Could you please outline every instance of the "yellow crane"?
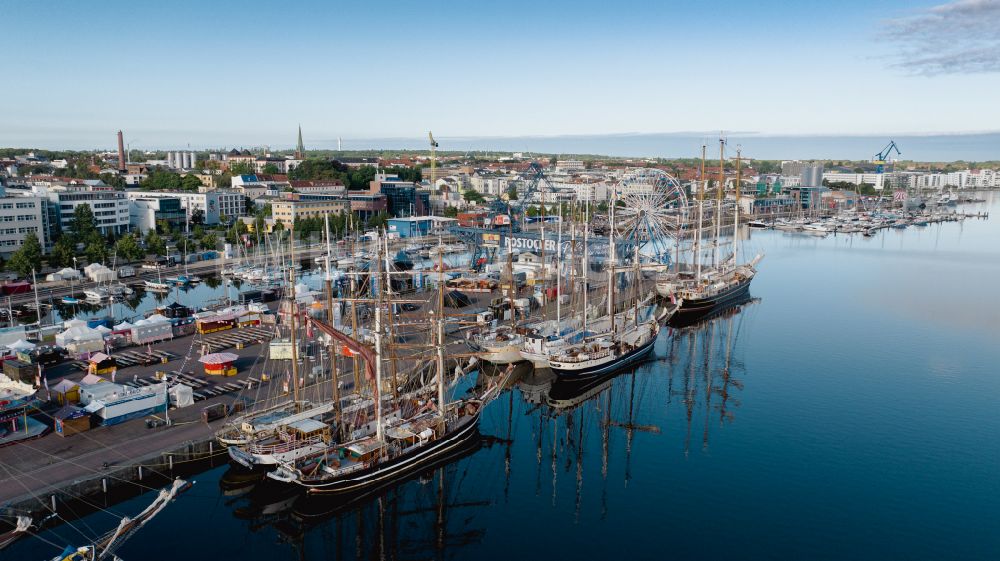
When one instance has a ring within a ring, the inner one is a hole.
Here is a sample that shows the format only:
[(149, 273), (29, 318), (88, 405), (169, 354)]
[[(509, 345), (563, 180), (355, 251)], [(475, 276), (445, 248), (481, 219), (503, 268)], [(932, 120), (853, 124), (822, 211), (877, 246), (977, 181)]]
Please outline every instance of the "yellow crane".
[(430, 146), (431, 154), (431, 186), (433, 189), (433, 185), (437, 178), (435, 173), (436, 169), (436, 148), (438, 147), (438, 143), (435, 140), (431, 131), (429, 131), (428, 134)]

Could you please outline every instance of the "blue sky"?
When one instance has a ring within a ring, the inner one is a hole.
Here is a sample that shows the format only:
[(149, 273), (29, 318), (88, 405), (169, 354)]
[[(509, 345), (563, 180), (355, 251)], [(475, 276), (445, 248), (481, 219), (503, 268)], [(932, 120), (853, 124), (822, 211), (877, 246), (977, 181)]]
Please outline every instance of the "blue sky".
[(1000, 83), (996, 59), (1000, 1), (970, 0), (949, 3), (886, 1), (632, 2), (628, 1), (390, 2), (103, 2), (2, 0), (4, 28), (0, 43), (7, 80), (0, 92), (0, 146), (100, 147), (113, 145), (115, 130), (123, 128), (135, 147), (292, 146), (296, 125), (302, 122), (306, 145), (331, 147), (337, 139), (420, 138), (430, 129), (441, 138), (707, 131), (751, 131), (769, 134), (894, 134), (999, 130), (996, 92)]

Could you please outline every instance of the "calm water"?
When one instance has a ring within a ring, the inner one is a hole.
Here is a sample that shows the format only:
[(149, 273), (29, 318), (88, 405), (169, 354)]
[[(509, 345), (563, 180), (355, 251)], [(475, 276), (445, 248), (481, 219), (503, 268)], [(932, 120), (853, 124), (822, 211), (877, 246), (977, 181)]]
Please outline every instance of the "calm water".
[[(118, 552), (126, 559), (165, 560), (268, 559), (616, 559), (621, 557), (691, 559), (997, 559), (1000, 553), (996, 514), (1000, 509), (1000, 379), (1000, 308), (996, 288), (1000, 270), (1000, 222), (995, 219), (886, 231), (873, 239), (843, 236), (821, 238), (755, 231), (746, 250), (767, 252), (751, 291), (754, 301), (697, 328), (665, 333), (649, 363), (589, 388), (567, 387), (535, 376), (491, 405), (483, 421), (484, 446), (443, 467), (333, 513), (334, 505), (290, 499), (260, 487), (242, 495), (224, 495), (217, 484), (226, 467), (201, 474), (195, 487)], [(57, 551), (35, 538), (0, 553), (4, 559), (40, 559)], [(65, 526), (42, 536), (55, 543), (79, 543), (79, 534)], [(106, 530), (114, 521), (99, 512), (75, 527)], [(116, 512), (135, 513), (150, 500), (147, 495), (113, 507)], [(1000, 210), (1000, 198), (989, 204), (959, 208)]]

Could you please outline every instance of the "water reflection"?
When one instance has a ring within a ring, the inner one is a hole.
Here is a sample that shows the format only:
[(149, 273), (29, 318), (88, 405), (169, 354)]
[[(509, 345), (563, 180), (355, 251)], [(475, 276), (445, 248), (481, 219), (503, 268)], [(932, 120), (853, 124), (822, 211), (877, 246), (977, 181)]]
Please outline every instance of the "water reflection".
[(747, 300), (709, 319), (681, 329), (664, 330), (652, 359), (634, 368), (611, 375), (581, 380), (558, 379), (551, 371), (519, 366), (516, 386), (492, 403), (484, 416), (480, 436), (464, 448), (402, 482), (348, 500), (309, 496), (296, 489), (231, 468), (220, 481), (231, 514), (251, 532), (273, 533), (285, 551), (290, 547), (298, 559), (369, 559), (453, 558), (470, 555), (484, 538), (499, 505), (534, 501), (557, 511), (565, 511), (574, 525), (586, 516), (606, 520), (617, 493), (642, 492), (643, 486), (661, 484), (648, 478), (645, 456), (666, 454), (682, 458), (708, 448), (713, 432), (735, 421), (743, 391), (746, 366), (740, 358), (740, 337), (745, 319), (758, 300)]

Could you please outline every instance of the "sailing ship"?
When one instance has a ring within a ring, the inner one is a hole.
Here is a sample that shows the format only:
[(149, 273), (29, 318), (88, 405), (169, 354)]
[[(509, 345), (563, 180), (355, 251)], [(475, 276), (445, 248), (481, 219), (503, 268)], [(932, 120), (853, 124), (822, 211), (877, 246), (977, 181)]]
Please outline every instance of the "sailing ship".
[[(724, 160), (725, 139), (720, 139), (720, 175), (718, 181), (716, 203), (713, 214), (714, 230), (714, 266), (708, 267), (703, 264), (702, 238), (704, 194), (707, 189), (707, 180), (699, 182), (698, 197), (697, 227), (693, 246), (694, 270), (674, 273), (659, 278), (656, 289), (662, 295), (680, 302), (675, 321), (685, 323), (693, 321), (714, 311), (731, 305), (747, 295), (752, 281), (756, 274), (756, 266), (763, 256), (759, 254), (750, 261), (742, 264), (738, 263), (739, 249), (738, 239), (741, 190), (741, 159), (738, 150), (736, 168), (737, 173), (735, 187), (736, 197), (733, 209), (732, 252), (729, 258), (722, 260), (719, 255), (723, 214), (723, 198), (725, 181)], [(704, 150), (703, 146), (702, 178), (704, 176)]]
[[(453, 453), (478, 433), (478, 422), (483, 409), (504, 387), (513, 368), (509, 366), (505, 375), (495, 379), (485, 379), (484, 386), (471, 397), (450, 401), (446, 397), (444, 290), (443, 282), (438, 284), (437, 310), (432, 319), (436, 370), (433, 387), (437, 390), (436, 399), (421, 400), (406, 396), (396, 399), (384, 395), (383, 362), (388, 358), (390, 367), (399, 368), (404, 361), (386, 348), (387, 326), (392, 324), (383, 320), (383, 294), (391, 289), (388, 261), (388, 244), (386, 240), (383, 291), (379, 291), (374, 310), (374, 346), (370, 347), (327, 323), (314, 318), (309, 319), (310, 324), (329, 338), (364, 359), (366, 374), (374, 394), (376, 434), (331, 444), (327, 449), (296, 461), (283, 463), (267, 476), (273, 480), (301, 485), (313, 494), (345, 494), (362, 492), (403, 476)], [(399, 412), (398, 418), (385, 418), (386, 401)], [(438, 251), (439, 264), (444, 251)]]
[(660, 323), (674, 314), (680, 307), (679, 302), (667, 308), (660, 316), (643, 316), (640, 306), (640, 285), (643, 278), (641, 268), (640, 247), (636, 244), (632, 262), (633, 283), (633, 307), (618, 313), (615, 287), (618, 282), (618, 274), (626, 269), (618, 267), (616, 253), (615, 202), (613, 198), (609, 213), (609, 258), (605, 265), (608, 274), (607, 315), (608, 331), (597, 336), (585, 338), (582, 342), (564, 348), (548, 358), (549, 366), (560, 377), (600, 376), (635, 364), (651, 352), (660, 331)]

